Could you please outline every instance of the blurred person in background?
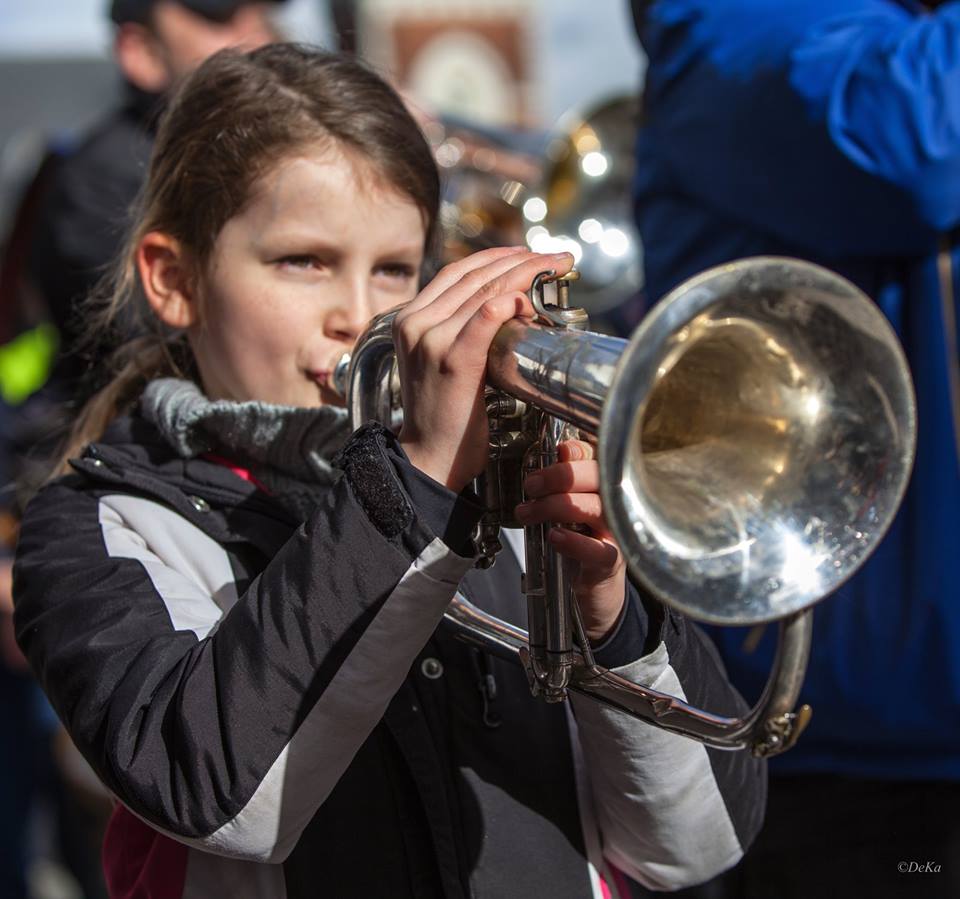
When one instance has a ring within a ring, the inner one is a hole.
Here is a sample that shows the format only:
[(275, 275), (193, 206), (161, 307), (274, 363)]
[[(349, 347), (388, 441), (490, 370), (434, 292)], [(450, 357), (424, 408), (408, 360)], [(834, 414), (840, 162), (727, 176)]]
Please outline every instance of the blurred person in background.
[[(155, 122), (169, 89), (211, 54), (225, 47), (255, 48), (278, 37), (269, 14), (278, 3), (243, 0), (114, 0), (108, 10), (115, 27), (113, 52), (124, 86), (124, 100), (73, 147), (51, 149), (25, 193), (7, 241), (3, 264), (2, 317), (4, 338), (10, 340), (0, 351), (0, 425), (0, 474), (4, 488), (0, 500), (0, 708), (4, 720), (0, 733), (0, 899), (20, 899), (28, 895), (27, 868), (33, 850), (28, 823), (40, 790), (52, 794), (57, 811), (54, 826), (60, 856), (86, 897), (104, 896), (98, 853), (105, 810), (84, 783), (83, 763), (64, 739), (54, 737), (56, 723), (13, 643), (9, 584), (18, 502), (11, 483), (23, 476), (26, 456), (42, 459), (61, 435), (86, 367), (77, 347), (74, 308), (103, 274), (121, 244), (129, 212), (143, 180), (153, 143)], [(29, 396), (44, 380), (54, 357), (51, 375), (42, 390)], [(45, 329), (32, 327), (39, 321), (49, 322)]]
[(167, 90), (208, 56), (224, 47), (256, 48), (278, 36), (268, 16), (272, 3), (243, 0), (113, 0), (109, 15), (115, 24), (114, 57), (125, 83), (125, 103), (111, 112), (75, 147), (58, 160), (38, 210), (29, 245), (28, 278), (39, 290), (50, 317), (60, 332), (60, 352), (54, 376), (62, 394), (71, 395), (73, 378), (83, 373), (83, 361), (73, 352), (76, 334), (73, 312), (76, 302), (88, 293), (113, 258), (127, 222), (128, 213), (142, 181), (153, 143), (155, 122)]
[[(767, 822), (757, 842), (737, 870), (693, 895), (763, 899), (822, 896), (943, 897), (960, 895), (960, 587), (960, 386), (957, 321), (960, 203), (960, 1), (925, 5), (901, 0), (633, 0), (640, 40), (649, 57), (643, 126), (638, 135), (635, 199), (651, 300), (661, 297), (694, 272), (741, 257), (770, 254), (808, 258), (850, 278), (880, 305), (903, 341), (916, 383), (919, 425), (917, 462), (904, 506), (881, 548), (858, 575), (815, 611), (812, 655), (801, 699), (813, 705), (813, 720), (795, 748), (772, 762)], [(754, 652), (745, 649), (743, 630), (713, 631), (733, 681), (748, 698), (757, 696), (769, 670), (775, 636), (770, 628)]]

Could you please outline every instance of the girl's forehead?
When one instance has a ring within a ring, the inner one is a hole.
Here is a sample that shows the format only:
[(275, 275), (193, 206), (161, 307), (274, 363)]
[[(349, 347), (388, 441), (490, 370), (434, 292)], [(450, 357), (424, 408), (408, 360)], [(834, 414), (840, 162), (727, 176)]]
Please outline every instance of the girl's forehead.
[(315, 148), (306, 147), (272, 161), (251, 187), (249, 202), (251, 205), (285, 203), (295, 200), (304, 189), (324, 192), (328, 185), (342, 184), (352, 184), (355, 179), (352, 164), (342, 152), (328, 146), (320, 145)]
[(413, 199), (388, 182), (372, 163), (358, 153), (346, 151), (331, 141), (301, 148), (275, 161), (253, 185), (248, 203), (223, 227), (220, 243), (237, 238), (260, 243), (271, 235), (296, 231), (308, 231), (318, 236), (345, 238), (350, 234), (390, 240), (394, 231), (406, 235), (411, 234), (411, 228), (425, 230), (423, 215)]
[(247, 209), (262, 219), (293, 215), (300, 213), (311, 215), (325, 211), (328, 216), (353, 204), (416, 205), (413, 200), (388, 181), (374, 163), (357, 152), (347, 150), (332, 140), (306, 146), (285, 155), (273, 163), (253, 185)]
[(320, 143), (307, 145), (284, 155), (270, 164), (253, 185), (251, 199), (256, 199), (257, 193), (275, 197), (295, 195), (305, 185), (312, 182), (318, 187), (331, 186), (341, 187), (351, 192), (360, 191), (370, 191), (377, 194), (398, 193), (397, 188), (392, 185), (374, 162), (356, 151), (345, 148), (335, 141), (327, 141)]

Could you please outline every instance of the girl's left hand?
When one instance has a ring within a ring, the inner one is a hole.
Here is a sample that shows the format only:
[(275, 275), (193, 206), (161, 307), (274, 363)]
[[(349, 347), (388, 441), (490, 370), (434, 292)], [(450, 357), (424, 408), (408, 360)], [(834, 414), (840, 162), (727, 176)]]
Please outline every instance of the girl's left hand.
[(559, 445), (559, 462), (528, 476), (524, 483), (527, 500), (515, 510), (519, 520), (523, 525), (547, 522), (586, 525), (591, 533), (584, 534), (561, 527), (552, 527), (547, 536), (554, 548), (563, 556), (579, 563), (579, 573), (574, 586), (587, 634), (592, 643), (600, 642), (614, 628), (625, 602), (625, 561), (605, 522), (599, 491), (599, 467), (593, 456), (593, 447), (583, 440), (570, 440)]

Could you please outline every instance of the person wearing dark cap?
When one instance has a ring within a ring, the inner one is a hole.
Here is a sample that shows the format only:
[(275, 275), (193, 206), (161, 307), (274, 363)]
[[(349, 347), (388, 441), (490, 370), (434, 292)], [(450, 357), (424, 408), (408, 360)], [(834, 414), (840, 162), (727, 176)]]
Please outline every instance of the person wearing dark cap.
[(65, 154), (54, 148), (50, 151), (56, 156), (29, 240), (28, 277), (45, 302), (47, 314), (60, 333), (60, 351), (51, 382), (58, 400), (70, 400), (85, 366), (76, 352), (72, 312), (77, 302), (92, 289), (117, 251), (131, 207), (144, 176), (153, 141), (153, 125), (168, 89), (206, 58), (224, 47), (256, 48), (278, 36), (268, 14), (280, 2), (252, 2), (248, 0), (113, 0), (108, 11), (115, 26), (113, 54), (125, 84), (124, 101)]
[(241, 0), (113, 0), (110, 15), (117, 27), (115, 46), (116, 58), (127, 80), (141, 90), (160, 95), (176, 80), (192, 71), (197, 65), (217, 50), (230, 46), (254, 48), (272, 40), (276, 36), (268, 16), (270, 3)]

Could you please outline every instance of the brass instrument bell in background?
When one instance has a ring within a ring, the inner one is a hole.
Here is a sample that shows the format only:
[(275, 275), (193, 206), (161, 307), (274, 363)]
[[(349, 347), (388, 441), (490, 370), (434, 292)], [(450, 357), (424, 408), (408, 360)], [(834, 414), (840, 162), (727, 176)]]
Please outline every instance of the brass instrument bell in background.
[(630, 197), (634, 163), (633, 151), (639, 119), (639, 99), (634, 95), (620, 95), (565, 114), (546, 137), (537, 156), (530, 153), (529, 141), (512, 145), (465, 125), (433, 124), (426, 129), (445, 185), (440, 220), (443, 242), (442, 262), (449, 263), (486, 247), (524, 244), (539, 252), (572, 252), (580, 275), (575, 301), (599, 323), (599, 317), (636, 297), (642, 286), (642, 245), (634, 222)]

